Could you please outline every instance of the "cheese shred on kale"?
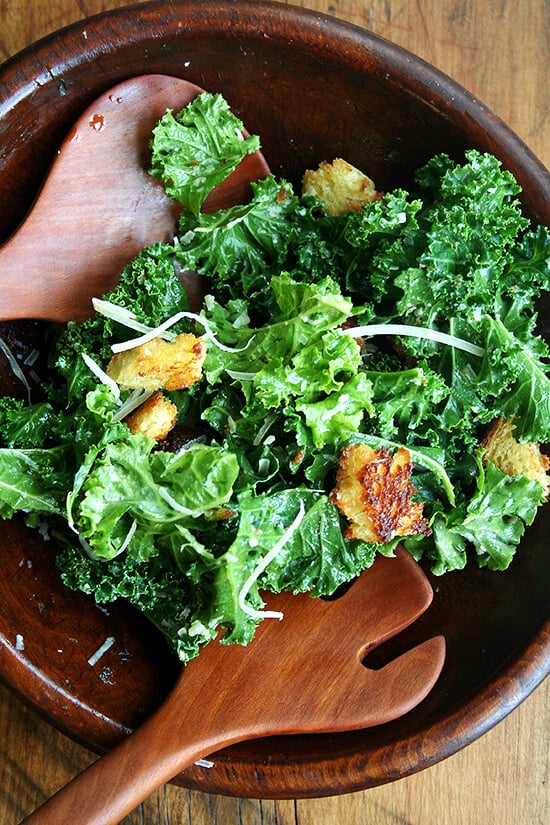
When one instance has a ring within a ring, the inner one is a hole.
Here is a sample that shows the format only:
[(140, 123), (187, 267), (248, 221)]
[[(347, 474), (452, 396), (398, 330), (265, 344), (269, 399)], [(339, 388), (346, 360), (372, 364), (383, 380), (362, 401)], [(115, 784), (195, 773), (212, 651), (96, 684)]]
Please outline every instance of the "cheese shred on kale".
[[(30, 403), (0, 398), (0, 517), (10, 518), (19, 511), (31, 527), (51, 521), (49, 532), (61, 546), (58, 563), (65, 584), (93, 595), (99, 603), (124, 597), (157, 624), (182, 660), (190, 659), (223, 626), (226, 642), (246, 643), (265, 614), (261, 590), (328, 594), (372, 564), (377, 553), (391, 555), (398, 540), (439, 574), (475, 563), (498, 571), (509, 566), (523, 534), (545, 498), (543, 484), (521, 472), (512, 476), (483, 460), (482, 439), (495, 418), (511, 422), (518, 442), (550, 442), (550, 388), (547, 344), (537, 332), (537, 300), (550, 286), (550, 241), (548, 229), (531, 224), (521, 212), (518, 184), (493, 156), (471, 150), (459, 162), (440, 154), (418, 171), (410, 192), (398, 188), (348, 214), (331, 216), (314, 196), (295, 193), (291, 182), (271, 176), (254, 184), (251, 202), (207, 215), (199, 210), (207, 195), (259, 141), (242, 137), (242, 127), (220, 96), (204, 94), (177, 115), (168, 112), (153, 131), (152, 172), (183, 205), (175, 241), (146, 248), (124, 269), (118, 285), (96, 305), (97, 314), (86, 323), (68, 325), (57, 339), (54, 370), (44, 385), (44, 396)], [(146, 338), (194, 332), (204, 337), (206, 351), (200, 379), (184, 390), (162, 391), (177, 409), (176, 430), (198, 434), (176, 450), (128, 427), (122, 418), (152, 393), (118, 387), (106, 373), (113, 352), (134, 346), (127, 328)], [(347, 538), (345, 518), (331, 498), (342, 452), (355, 444), (370, 445), (372, 455), (409, 457), (414, 501), (422, 503), (422, 532), (376, 543)], [(191, 312), (179, 273), (193, 269), (203, 278), (207, 294), (200, 312)]]

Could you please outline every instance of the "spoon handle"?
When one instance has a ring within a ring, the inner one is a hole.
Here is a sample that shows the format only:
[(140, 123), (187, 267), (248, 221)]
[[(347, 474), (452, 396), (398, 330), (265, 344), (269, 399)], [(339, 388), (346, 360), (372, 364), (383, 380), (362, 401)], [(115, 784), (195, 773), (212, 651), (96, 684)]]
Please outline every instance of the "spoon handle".
[(34, 318), (42, 318), (44, 306), (49, 300), (42, 285), (34, 283), (33, 274), (40, 268), (40, 260), (36, 259), (36, 247), (34, 250), (22, 247), (13, 254), (13, 247), (8, 241), (0, 250), (0, 320), (5, 321), (18, 319), (23, 317)]

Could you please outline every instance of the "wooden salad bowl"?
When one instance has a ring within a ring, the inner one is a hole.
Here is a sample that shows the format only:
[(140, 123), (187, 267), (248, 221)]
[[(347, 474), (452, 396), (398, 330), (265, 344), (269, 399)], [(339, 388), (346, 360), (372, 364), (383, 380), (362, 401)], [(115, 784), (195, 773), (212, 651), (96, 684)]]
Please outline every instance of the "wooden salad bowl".
[[(550, 175), (514, 133), (474, 97), (422, 60), (358, 27), (291, 6), (258, 1), (165, 0), (126, 7), (77, 23), (25, 50), (0, 68), (0, 243), (5, 241), (25, 217), (66, 133), (91, 100), (124, 79), (149, 72), (179, 76), (210, 91), (221, 91), (250, 131), (262, 137), (262, 149), (273, 172), (298, 184), (304, 169), (340, 155), (369, 174), (381, 190), (409, 184), (413, 171), (438, 151), (454, 156), (471, 147), (496, 154), (522, 185), (525, 211), (539, 222), (550, 224)], [(440, 761), (486, 732), (526, 698), (550, 671), (550, 556), (548, 549), (550, 510), (547, 504), (527, 533), (508, 572), (496, 573), (471, 567), (430, 581), (436, 594), (430, 608), (398, 642), (405, 649), (434, 635), (445, 635), (447, 652), (444, 670), (429, 696), (416, 708), (393, 722), (347, 733), (285, 736), (235, 744), (214, 755), (212, 768), (193, 765), (174, 780), (183, 786), (228, 795), (265, 798), (290, 798), (327, 795), (358, 790), (400, 778)], [(167, 695), (179, 666), (153, 628), (123, 603), (99, 610), (87, 596), (64, 589), (55, 566), (56, 547), (15, 520), (3, 522), (0, 537), (0, 678), (63, 732), (99, 753), (109, 750), (147, 717)], [(0, 334), (18, 354), (31, 352), (47, 331), (41, 322), (20, 321), (1, 324)], [(20, 386), (0, 352), (0, 393), (15, 394)], [(548, 305), (540, 311), (542, 329), (548, 331)], [(30, 375), (38, 364), (24, 366)]]

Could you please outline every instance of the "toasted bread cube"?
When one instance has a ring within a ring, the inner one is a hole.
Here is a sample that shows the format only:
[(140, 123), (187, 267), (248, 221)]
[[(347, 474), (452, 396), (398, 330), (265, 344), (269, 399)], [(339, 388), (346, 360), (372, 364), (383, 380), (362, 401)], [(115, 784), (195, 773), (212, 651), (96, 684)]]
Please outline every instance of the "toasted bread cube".
[(107, 374), (124, 389), (142, 389), (154, 391), (161, 389), (172, 391), (186, 388), (202, 378), (202, 366), (206, 353), (206, 348), (202, 338), (189, 333), (179, 334), (173, 341), (166, 341), (158, 337), (148, 342), (114, 355), (107, 368)]
[(500, 417), (493, 422), (482, 443), (483, 455), (483, 462), (491, 461), (504, 473), (508, 475), (517, 475), (523, 473), (530, 479), (538, 481), (542, 485), (546, 499), (550, 496), (550, 477), (547, 473), (550, 469), (550, 458), (541, 452), (539, 444), (531, 442), (520, 443), (513, 434), (514, 427), (513, 422)]
[(328, 214), (334, 216), (344, 215), (354, 211), (359, 211), (366, 202), (379, 199), (380, 195), (376, 190), (374, 182), (366, 175), (343, 159), (337, 158), (332, 163), (322, 162), (316, 170), (307, 170), (303, 176), (302, 185), (302, 193), (312, 195), (322, 202)]
[(155, 392), (124, 420), (133, 434), (140, 433), (158, 441), (166, 437), (176, 424), (177, 416), (177, 406), (160, 392)]
[(345, 535), (346, 539), (357, 539), (372, 543), (386, 543), (395, 537), (427, 534), (431, 533), (427, 520), (422, 516), (423, 504), (412, 499), (414, 492), (411, 480), (412, 464), (408, 450), (402, 446), (392, 455), (386, 448), (374, 449), (365, 444), (354, 444), (343, 449), (339, 462), (336, 485), (330, 496), (330, 501), (335, 504), (350, 523)]

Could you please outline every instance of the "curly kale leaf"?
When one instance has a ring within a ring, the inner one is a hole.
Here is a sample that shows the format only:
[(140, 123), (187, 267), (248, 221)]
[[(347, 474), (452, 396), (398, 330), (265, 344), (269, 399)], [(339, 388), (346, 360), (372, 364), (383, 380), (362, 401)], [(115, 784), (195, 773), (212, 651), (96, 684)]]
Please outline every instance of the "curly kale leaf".
[[(245, 494), (239, 498), (239, 528), (234, 541), (216, 572), (214, 584), (216, 613), (225, 617), (222, 623), (230, 628), (224, 637), (224, 642), (246, 643), (251, 637), (258, 622), (262, 620), (264, 603), (259, 591), (263, 589), (274, 592), (289, 590), (295, 593), (310, 592), (314, 595), (332, 594), (340, 584), (356, 576), (373, 562), (373, 553), (371, 549), (357, 543), (346, 543), (343, 538), (336, 508), (322, 495), (303, 488), (288, 489), (264, 495)], [(264, 561), (269, 554), (270, 563), (264, 566)]]
[(181, 528), (190, 527), (203, 515), (218, 508), (229, 500), (238, 472), (238, 464), (235, 456), (219, 447), (196, 444), (177, 454), (151, 450), (154, 442), (146, 437), (128, 434), (125, 439), (110, 442), (100, 448), (92, 447), (85, 462), (76, 474), (74, 486), (68, 497), (67, 506), (70, 520), (94, 556), (109, 559), (124, 551), (135, 558), (146, 559), (157, 553), (160, 546), (177, 539)]
[(544, 492), (541, 484), (522, 475), (512, 476), (504, 474), (491, 461), (486, 466), (478, 465), (477, 490), (470, 500), (446, 513), (436, 512), (432, 521), (434, 536), (433, 546), (426, 552), (426, 558), (431, 560), (433, 571), (437, 576), (454, 569), (461, 569), (466, 565), (468, 545), (473, 547), (479, 566), (495, 570), (504, 570), (509, 567), (526, 527), (533, 523), (538, 507), (544, 502)]
[(0, 443), (8, 447), (17, 447), (24, 448), (44, 446), (58, 439), (57, 426), (57, 415), (51, 404), (46, 401), (31, 405), (25, 405), (22, 399), (17, 399), (9, 397), (0, 397)]
[(501, 416), (509, 420), (514, 420), (515, 430), (514, 434), (520, 441), (545, 442), (550, 441), (550, 382), (548, 360), (539, 358), (530, 347), (525, 345), (507, 329), (503, 322), (489, 317), (485, 318), (486, 338), (486, 354), (478, 378), (478, 386), (485, 395), (487, 409), (492, 412), (492, 417)]
[(289, 240), (289, 220), (298, 207), (298, 202), (290, 184), (270, 177), (252, 184), (253, 195), (249, 203), (226, 208), (213, 213), (196, 216), (184, 211), (181, 215), (176, 250), (178, 260), (183, 268), (197, 271), (209, 279), (214, 289), (221, 290), (222, 295), (238, 298), (256, 295), (266, 288), (273, 268), (285, 262)]
[(163, 182), (167, 194), (182, 204), (197, 217), (202, 205), (211, 190), (228, 177), (246, 155), (259, 149), (260, 142), (256, 135), (244, 137), (242, 121), (230, 109), (228, 104), (221, 94), (204, 93), (199, 95), (178, 113), (168, 110), (153, 131), (151, 167), (151, 174)]

